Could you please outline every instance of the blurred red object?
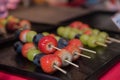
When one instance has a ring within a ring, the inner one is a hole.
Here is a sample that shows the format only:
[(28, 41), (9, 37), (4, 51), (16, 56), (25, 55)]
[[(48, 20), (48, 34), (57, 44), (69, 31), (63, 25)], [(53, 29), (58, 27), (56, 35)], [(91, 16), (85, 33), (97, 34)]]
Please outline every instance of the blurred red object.
[(24, 77), (11, 74), (10, 74), (6, 72), (0, 71), (0, 80), (32, 80), (34, 79)]
[(70, 3), (67, 4), (70, 6), (78, 6), (82, 5), (87, 1), (85, 0), (71, 0)]
[(110, 70), (104, 75), (99, 79), (102, 80), (120, 80), (120, 62), (117, 64)]

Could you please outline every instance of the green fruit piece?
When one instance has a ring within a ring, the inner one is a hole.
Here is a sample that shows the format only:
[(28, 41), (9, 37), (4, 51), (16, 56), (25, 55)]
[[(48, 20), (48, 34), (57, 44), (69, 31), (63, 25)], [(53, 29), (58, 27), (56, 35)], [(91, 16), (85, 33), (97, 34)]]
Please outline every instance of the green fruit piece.
[(72, 28), (72, 32), (73, 31), (77, 33), (79, 30), (75, 28)]
[(12, 21), (17, 22), (21, 21), (19, 19), (11, 15), (12, 16), (8, 16), (7, 21)]
[(27, 59), (31, 61), (33, 61), (35, 56), (40, 53), (40, 51), (36, 49), (30, 49), (27, 54)]
[(69, 33), (71, 32), (71, 28), (69, 27), (65, 27), (64, 32), (62, 32), (62, 37), (67, 38), (68, 38)]
[(70, 39), (74, 39), (76, 35), (76, 33), (72, 31), (72, 32), (69, 33), (68, 38)]
[(1, 25), (4, 26), (6, 25), (7, 21), (6, 19), (1, 19), (0, 22)]
[(58, 42), (60, 38), (59, 36), (55, 36), (55, 38)]
[(90, 36), (88, 42), (87, 42), (89, 47), (92, 47), (93, 48), (97, 46), (96, 43), (96, 38), (98, 38), (94, 36)]
[(26, 35), (26, 38), (27, 42), (33, 42), (33, 39), (36, 34), (37, 36), (37, 32), (33, 31), (29, 31)]
[(99, 36), (97, 38), (97, 42), (99, 42), (105, 44), (105, 38), (103, 38)]
[(43, 32), (41, 33), (45, 36), (49, 35), (49, 33), (47, 32)]
[(99, 35), (101, 38), (107, 38), (108, 36), (109, 35), (105, 32), (100, 32)]
[(87, 45), (88, 39), (89, 41), (89, 36), (84, 34), (80, 36), (80, 38), (81, 42), (85, 45)]
[(61, 36), (62, 36), (62, 35), (64, 32), (65, 27), (62, 26), (57, 29), (57, 34)]
[(92, 35), (96, 36), (101, 32), (97, 29), (93, 29), (92, 31)]

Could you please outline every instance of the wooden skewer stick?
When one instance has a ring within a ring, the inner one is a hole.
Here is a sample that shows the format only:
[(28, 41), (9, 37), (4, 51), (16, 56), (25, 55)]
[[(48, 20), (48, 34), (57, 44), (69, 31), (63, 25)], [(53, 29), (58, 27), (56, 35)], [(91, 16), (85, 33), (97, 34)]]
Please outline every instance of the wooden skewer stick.
[(50, 46), (55, 49), (60, 51), (61, 49), (56, 47), (52, 45)]
[(104, 47), (107, 47), (107, 45), (99, 42), (96, 42), (96, 44)]
[(77, 52), (75, 52), (76, 54), (89, 59), (92, 57), (82, 54), (81, 54)]
[(81, 47), (79, 47), (81, 50), (89, 52), (96, 54), (96, 51), (91, 50)]
[(79, 66), (67, 60), (63, 60), (66, 62), (76, 67), (80, 67)]
[(54, 68), (60, 71), (65, 74), (67, 74), (67, 72), (59, 67), (55, 65), (53, 65)]
[(105, 42), (110, 44), (111, 42), (112, 44), (112, 41), (106, 40), (105, 41)]
[(107, 39), (113, 42), (115, 42), (120, 43), (120, 40), (114, 38), (108, 37), (107, 38)]

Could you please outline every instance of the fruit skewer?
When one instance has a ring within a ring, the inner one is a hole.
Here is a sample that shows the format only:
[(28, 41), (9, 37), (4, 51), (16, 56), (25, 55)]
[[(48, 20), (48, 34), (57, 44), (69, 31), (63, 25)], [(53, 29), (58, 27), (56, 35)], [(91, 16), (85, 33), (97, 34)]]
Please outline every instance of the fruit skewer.
[(0, 31), (4, 37), (4, 34), (6, 37), (7, 32), (13, 33), (14, 32), (19, 29), (31, 29), (31, 25), (29, 21), (25, 20), (20, 20), (17, 18), (13, 16), (8, 16), (7, 18), (1, 19), (0, 20), (0, 25), (4, 26), (1, 28), (0, 27)]
[[(40, 40), (39, 38), (37, 44), (38, 42), (38, 49), (42, 52), (46, 54), (54, 53), (56, 49), (59, 50), (61, 49), (57, 48), (57, 41), (54, 37), (50, 36), (45, 36), (43, 37), (44, 36), (40, 37)], [(28, 35), (25, 33), (29, 33), (29, 35), (32, 36), (30, 34), (33, 33), (33, 31), (25, 30), (20, 33), (21, 38), (20, 36), (21, 41), (22, 41), (26, 42), (27, 38), (25, 39), (24, 37)], [(76, 67), (77, 66), (73, 63), (69, 61), (66, 61), (70, 63), (68, 64), (70, 64)], [(32, 39), (33, 41), (33, 36), (31, 37)], [(35, 35), (37, 34), (33, 35), (36, 37)], [(23, 36), (23, 38), (21, 37)], [(31, 40), (30, 38), (29, 40)], [(24, 34), (25, 35), (23, 35), (23, 34)], [(40, 36), (41, 36), (41, 35), (40, 34)], [(35, 40), (34, 39), (34, 41), (35, 41)], [(31, 33), (30, 33), (30, 32), (31, 32)]]
[[(59, 48), (63, 48), (68, 45), (68, 41), (62, 38), (60, 38), (60, 37), (53, 34), (50, 34), (46, 32), (43, 32), (43, 35), (50, 35), (56, 38), (58, 42), (58, 46)], [(80, 42), (82, 46), (78, 46), (80, 50), (86, 51), (89, 52), (96, 54), (96, 52), (94, 51), (83, 47), (82, 43), (81, 43), (79, 39), (79, 43)], [(77, 44), (76, 43), (76, 45), (77, 45)]]
[[(77, 38), (81, 40), (84, 45), (88, 44), (87, 43), (91, 43), (87, 45), (90, 47), (96, 47), (98, 45), (102, 46), (107, 47), (107, 46), (104, 41), (106, 40), (104, 39), (103, 38), (101, 42), (101, 37), (100, 39), (99, 37), (100, 41), (98, 41), (96, 36), (91, 36), (83, 34), (81, 35), (80, 36), (81, 32), (79, 35), (79, 30), (76, 29), (75, 30), (78, 30), (76, 31), (78, 32), (74, 31), (74, 29), (75, 28), (65, 27), (59, 27), (57, 30), (58, 35), (59, 35), (65, 38), (72, 39)], [(61, 33), (64, 31), (64, 34)], [(90, 42), (88, 42), (88, 41), (89, 41)]]
[(46, 55), (45, 55), (39, 52), (41, 51), (37, 50), (33, 44), (34, 43), (25, 43), (24, 45), (20, 42), (16, 42), (18, 43), (15, 43), (14, 47), (16, 52), (20, 54), (21, 54), (30, 61), (31, 61), (35, 64), (39, 66), (41, 66), (41, 68), (42, 68), (44, 72), (48, 73), (52, 73), (56, 71), (57, 70), (58, 70), (65, 74), (68, 73), (66, 71), (60, 68), (62, 64), (61, 59), (57, 56), (52, 54)]
[[(46, 36), (46, 38), (41, 39), (44, 36), (42, 34), (39, 33), (38, 35), (36, 35), (37, 33), (35, 31), (30, 31), (30, 30), (24, 30), (20, 33), (20, 37), (19, 37), (22, 42), (34, 42), (36, 45), (39, 46), (38, 48), (40, 49), (42, 49), (41, 51), (43, 51), (44, 53), (47, 53), (47, 52), (44, 52), (44, 50), (45, 48), (42, 47), (42, 48), (41, 47), (40, 45), (44, 45), (45, 42), (46, 41), (46, 45), (48, 43), (48, 47), (50, 47), (49, 49), (51, 48), (51, 54), (53, 51), (56, 51), (54, 49), (57, 49), (58, 50), (56, 43), (57, 44), (57, 41), (54, 39), (53, 38), (50, 38), (51, 39), (51, 42), (50, 41), (47, 42), (46, 40), (48, 39), (46, 39), (48, 37)], [(96, 53), (96, 52), (88, 49), (86, 49), (82, 47), (79, 47), (81, 50), (87, 51), (92, 53)], [(64, 45), (65, 40), (62, 39), (60, 37), (58, 41), (58, 47), (59, 47), (59, 43), (61, 45), (61, 41), (63, 41), (63, 45)], [(51, 46), (49, 43), (53, 44), (54, 46)], [(52, 36), (56, 38), (57, 37), (58, 38), (58, 36)], [(67, 44), (67, 40), (65, 45)], [(49, 52), (50, 50), (48, 50)], [(63, 48), (64, 46), (62, 47)], [(39, 44), (39, 43), (41, 43)], [(53, 50), (52, 49), (53, 48)], [(40, 41), (40, 42), (39, 41)], [(60, 42), (59, 42), (60, 41)], [(39, 42), (39, 43), (38, 43)], [(43, 43), (43, 44), (42, 43)], [(46, 47), (46, 46), (45, 46)], [(43, 49), (42, 48), (43, 48)], [(47, 48), (46, 49), (47, 49)], [(46, 50), (47, 51), (47, 50)]]
[[(68, 65), (66, 63), (70, 64), (76, 67), (77, 67), (79, 66), (71, 62), (72, 60), (72, 55), (68, 52), (66, 50), (64, 54), (64, 50), (57, 48), (57, 41), (54, 37), (47, 35), (49, 36), (45, 36), (40, 39), (38, 43), (38, 46), (39, 50), (46, 54), (53, 53), (55, 52), (56, 54), (55, 50), (59, 50), (58, 51), (61, 55), (65, 55), (63, 56), (61, 56), (57, 55), (61, 58), (63, 65), (64, 66), (66, 65), (64, 64)], [(65, 56), (66, 55), (68, 56)]]
[[(69, 43), (68, 42), (66, 42), (66, 40), (63, 40), (62, 44), (65, 46), (62, 46), (62, 48), (64, 48), (70, 44), (72, 45), (70, 47), (75, 46), (75, 47), (80, 48), (79, 50), (83, 50), (81, 49), (83, 47), (82, 43), (80, 42), (80, 40), (76, 39), (70, 40)], [(77, 53), (77, 55), (85, 57), (85, 58), (92, 58), (83, 54)], [(90, 50), (86, 49), (88, 52), (93, 52), (93, 53), (96, 53), (95, 51)], [(49, 36), (57, 37), (55, 35), (51, 34), (48, 33)], [(57, 49), (58, 51), (61, 51), (61, 49), (55, 47), (55, 49)], [(61, 43), (58, 43), (58, 45), (61, 45)], [(71, 52), (72, 56), (74, 56)], [(65, 45), (64, 42), (65, 42)], [(68, 44), (66, 45), (66, 44)], [(59, 42), (59, 41), (58, 41)], [(71, 48), (72, 49), (72, 48)], [(84, 48), (83, 49), (84, 49)], [(74, 57), (73, 58), (74, 58)], [(74, 60), (74, 59), (73, 59)]]
[[(79, 21), (74, 21), (76, 22), (71, 22), (73, 23), (69, 24), (70, 27), (75, 28), (76, 28), (83, 31), (83, 33), (89, 34), (93, 34), (90, 29), (92, 28), (88, 27), (90, 26)], [(109, 36), (108, 34), (104, 32), (104, 35), (106, 39), (106, 42), (109, 42), (107, 40), (114, 42), (120, 43), (120, 40), (110, 37)], [(97, 30), (97, 33), (101, 31)], [(96, 32), (95, 31), (95, 33), (96, 33)]]

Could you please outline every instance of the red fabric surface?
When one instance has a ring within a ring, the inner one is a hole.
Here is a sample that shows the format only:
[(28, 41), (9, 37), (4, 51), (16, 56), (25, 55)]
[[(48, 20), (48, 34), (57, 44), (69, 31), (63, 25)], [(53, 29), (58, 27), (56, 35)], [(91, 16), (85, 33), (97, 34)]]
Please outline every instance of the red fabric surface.
[(100, 80), (120, 80), (120, 62), (118, 63), (114, 66), (113, 67), (112, 69), (108, 71), (105, 75), (100, 78)]
[(20, 76), (14, 75), (1, 71), (0, 72), (0, 80), (31, 80), (31, 79)]

